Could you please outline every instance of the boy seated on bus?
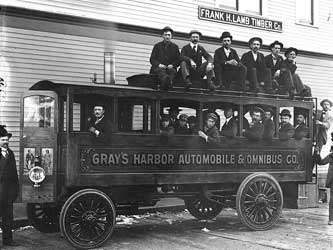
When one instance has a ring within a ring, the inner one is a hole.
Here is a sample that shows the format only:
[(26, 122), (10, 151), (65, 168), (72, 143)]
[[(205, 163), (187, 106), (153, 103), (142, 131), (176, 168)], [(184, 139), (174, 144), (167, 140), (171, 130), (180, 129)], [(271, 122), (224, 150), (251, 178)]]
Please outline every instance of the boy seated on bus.
[(175, 129), (171, 124), (170, 119), (170, 115), (164, 114), (163, 116), (162, 114), (160, 129), (160, 134), (167, 137), (172, 135), (175, 134)]
[(111, 134), (113, 129), (113, 125), (111, 123), (105, 116), (105, 112), (106, 108), (103, 104), (98, 104), (94, 106), (94, 116), (88, 118), (88, 122), (87, 127), (89, 132), (96, 138), (98, 142), (106, 143), (109, 142)]
[(220, 141), (219, 136), (219, 131), (215, 125), (215, 124), (217, 120), (217, 116), (213, 113), (209, 113), (207, 116), (204, 127), (203, 131), (200, 131), (198, 132), (199, 136), (200, 137), (204, 139), (207, 144), (212, 144), (214, 145), (219, 144)]
[(251, 140), (257, 141), (263, 138), (264, 130), (264, 126), (262, 122), (262, 120), (264, 116), (264, 110), (258, 107), (255, 107), (251, 113), (252, 121), (250, 124), (250, 127), (247, 129), (243, 129), (244, 135), (247, 138)]
[(188, 135), (189, 133), (188, 125), (187, 123), (188, 115), (184, 114), (180, 114), (182, 115), (179, 115), (178, 121), (178, 125), (179, 126), (175, 127), (175, 133), (177, 134), (184, 135)]

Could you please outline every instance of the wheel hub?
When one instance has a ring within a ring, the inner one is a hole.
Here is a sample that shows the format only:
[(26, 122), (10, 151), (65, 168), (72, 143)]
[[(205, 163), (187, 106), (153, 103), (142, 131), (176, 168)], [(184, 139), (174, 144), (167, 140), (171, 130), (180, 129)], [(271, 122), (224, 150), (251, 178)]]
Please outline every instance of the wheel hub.
[(261, 194), (260, 194), (256, 196), (255, 201), (256, 205), (262, 206), (266, 206), (268, 204), (268, 200), (266, 196), (267, 195)]
[(91, 224), (95, 223), (97, 220), (97, 214), (93, 211), (86, 211), (82, 216), (82, 220), (84, 223)]

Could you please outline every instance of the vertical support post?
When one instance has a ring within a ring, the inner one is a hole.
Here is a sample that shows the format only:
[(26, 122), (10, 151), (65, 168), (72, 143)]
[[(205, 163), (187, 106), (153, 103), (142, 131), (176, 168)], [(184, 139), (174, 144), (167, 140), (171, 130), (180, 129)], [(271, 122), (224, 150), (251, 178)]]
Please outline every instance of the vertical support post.
[(105, 52), (104, 55), (104, 84), (108, 84), (111, 85), (115, 84), (115, 56), (114, 52)]

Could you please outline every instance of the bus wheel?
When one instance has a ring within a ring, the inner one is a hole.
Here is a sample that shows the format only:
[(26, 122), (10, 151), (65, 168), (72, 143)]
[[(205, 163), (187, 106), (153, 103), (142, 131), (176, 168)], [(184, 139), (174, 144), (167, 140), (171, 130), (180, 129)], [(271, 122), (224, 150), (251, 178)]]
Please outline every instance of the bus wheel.
[(55, 204), (51, 203), (28, 203), (27, 206), (27, 213), (28, 219), (32, 226), (33, 226), (38, 230), (41, 232), (45, 233), (49, 233), (58, 232), (59, 230), (59, 209)]
[(267, 230), (274, 226), (280, 216), (283, 205), (283, 197), (281, 187), (274, 177), (266, 173), (253, 173), (244, 179), (240, 186), (239, 186), (236, 198), (236, 208), (241, 221), (248, 227), (253, 230)]
[(186, 207), (190, 213), (192, 215), (198, 219), (201, 220), (207, 220), (215, 218), (222, 210), (223, 209), (223, 205), (209, 200), (207, 198), (200, 196), (196, 196), (198, 197), (188, 198), (184, 199)]
[(75, 193), (67, 199), (61, 210), (60, 217), (60, 229), (65, 238), (75, 247), (81, 249), (87, 249), (96, 248), (104, 244), (109, 239), (112, 234), (116, 220), (116, 212), (115, 207), (112, 201), (104, 192), (94, 189), (84, 189)]

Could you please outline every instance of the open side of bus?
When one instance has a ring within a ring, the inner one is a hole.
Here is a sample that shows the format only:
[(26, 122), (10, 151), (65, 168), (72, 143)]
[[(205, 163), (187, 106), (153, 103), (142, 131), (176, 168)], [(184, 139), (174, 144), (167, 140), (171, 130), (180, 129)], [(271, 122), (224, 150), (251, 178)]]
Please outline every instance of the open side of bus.
[[(101, 245), (111, 236), (117, 213), (133, 213), (140, 206), (152, 205), (162, 197), (178, 197), (182, 198), (191, 214), (200, 219), (210, 219), (216, 217), (224, 207), (236, 207), (242, 222), (253, 230), (263, 230), (272, 227), (280, 215), (283, 203), (282, 191), (279, 184), (304, 183), (311, 180), (312, 173), (313, 103), (309, 101), (286, 100), (206, 93), (192, 93), (177, 91), (170, 92), (141, 88), (122, 86), (57, 84), (46, 81), (35, 84), (22, 98), (21, 176), (23, 200), (29, 203), (28, 212), (36, 227), (42, 231), (58, 230), (58, 218), (60, 212), (60, 227), (66, 238), (76, 247), (89, 248)], [(167, 137), (160, 136), (160, 117), (171, 105), (176, 105), (198, 119), (198, 130), (203, 128), (205, 112), (213, 107), (217, 111), (224, 111), (230, 104), (236, 107), (239, 123), (237, 135), (232, 137), (222, 135), (220, 145), (209, 145), (196, 135), (175, 135)], [(274, 108), (275, 135), (272, 140), (252, 141), (242, 136), (245, 120), (249, 118), (250, 109), (255, 106)], [(295, 113), (299, 111), (306, 112), (306, 120), (309, 130), (308, 138), (283, 140), (278, 139), (279, 111), (285, 107)], [(94, 105), (101, 102), (106, 106), (106, 115), (115, 127), (108, 144), (99, 142), (87, 130), (87, 119), (92, 112)], [(83, 224), (93, 225), (93, 234), (89, 237), (81, 232)], [(32, 155), (39, 156), (40, 160), (31, 162)], [(92, 237), (91, 241), (87, 242), (87, 238)]]

